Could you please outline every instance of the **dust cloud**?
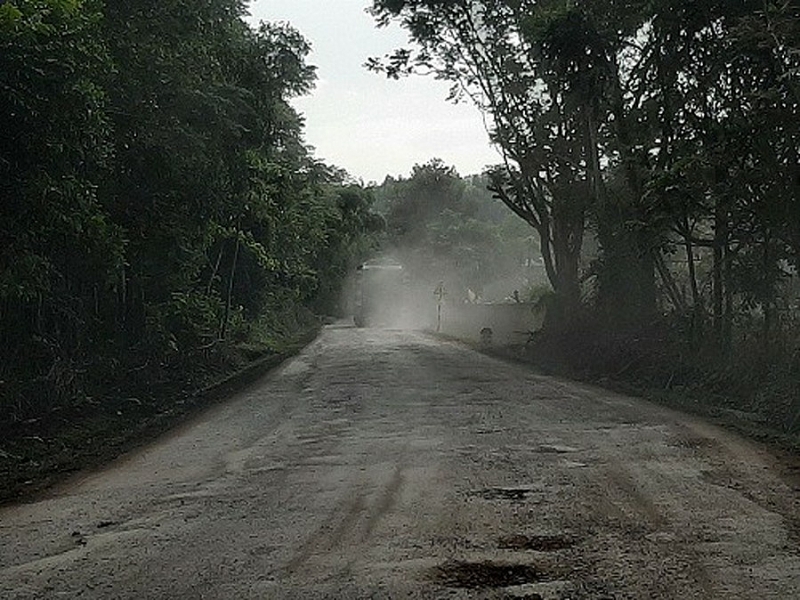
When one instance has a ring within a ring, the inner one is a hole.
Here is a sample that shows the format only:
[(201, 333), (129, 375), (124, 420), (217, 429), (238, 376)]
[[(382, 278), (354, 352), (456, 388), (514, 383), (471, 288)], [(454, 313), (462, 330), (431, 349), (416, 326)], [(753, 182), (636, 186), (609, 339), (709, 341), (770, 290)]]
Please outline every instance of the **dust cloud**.
[(492, 299), (484, 299), (483, 293), (493, 286), (482, 286), (481, 292), (473, 290), (469, 283), (458, 276), (459, 268), (434, 255), (411, 250), (397, 250), (391, 253), (379, 255), (361, 264), (351, 276), (346, 287), (344, 303), (356, 326), (361, 327), (435, 332), (475, 342), (510, 344), (524, 342), (529, 332), (540, 328), (544, 318), (541, 303), (527, 302), (520, 296), (519, 288), (527, 284), (522, 278), (505, 282), (493, 282), (495, 288), (508, 290), (505, 296), (494, 293)]

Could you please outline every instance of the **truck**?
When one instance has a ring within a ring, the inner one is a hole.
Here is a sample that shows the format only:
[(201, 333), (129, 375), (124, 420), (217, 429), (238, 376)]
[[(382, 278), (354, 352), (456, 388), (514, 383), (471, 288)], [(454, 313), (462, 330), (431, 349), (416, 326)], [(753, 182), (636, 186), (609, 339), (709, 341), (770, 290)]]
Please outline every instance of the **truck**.
[(354, 322), (357, 327), (388, 326), (399, 324), (400, 319), (405, 310), (405, 301), (407, 282), (406, 274), (402, 266), (394, 261), (380, 260), (372, 260), (359, 265), (356, 272), (354, 307)]

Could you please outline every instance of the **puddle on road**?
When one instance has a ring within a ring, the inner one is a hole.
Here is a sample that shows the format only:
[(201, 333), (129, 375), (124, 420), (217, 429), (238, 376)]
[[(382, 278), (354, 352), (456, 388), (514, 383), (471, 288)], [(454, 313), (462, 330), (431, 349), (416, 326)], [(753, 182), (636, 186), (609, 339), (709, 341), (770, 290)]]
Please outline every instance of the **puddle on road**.
[(498, 540), (498, 546), (500, 549), (517, 550), (525, 550), (541, 552), (555, 552), (561, 550), (568, 549), (574, 546), (576, 543), (562, 536), (554, 535), (539, 535), (529, 536), (517, 534), (503, 537)]
[(532, 565), (497, 563), (488, 561), (478, 562), (471, 562), (453, 561), (433, 568), (430, 572), (431, 580), (445, 587), (475, 589), (501, 588), (536, 583), (548, 579), (547, 575)]

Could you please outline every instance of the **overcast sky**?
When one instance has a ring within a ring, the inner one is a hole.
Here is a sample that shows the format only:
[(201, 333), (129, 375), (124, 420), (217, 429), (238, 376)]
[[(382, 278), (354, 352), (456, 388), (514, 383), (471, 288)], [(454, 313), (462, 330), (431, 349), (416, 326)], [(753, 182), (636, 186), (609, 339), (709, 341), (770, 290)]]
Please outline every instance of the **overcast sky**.
[(500, 162), (498, 154), (490, 147), (481, 114), (471, 104), (454, 105), (446, 101), (449, 85), (427, 77), (413, 77), (394, 81), (366, 70), (363, 66), (369, 56), (381, 56), (405, 44), (407, 38), (399, 27), (377, 29), (371, 16), (365, 12), (370, 0), (256, 0), (250, 3), (251, 21), (288, 21), (312, 43), (312, 53), (307, 62), (317, 67), (317, 88), (308, 96), (292, 102), (306, 118), (306, 142), (316, 148), (315, 155), (326, 162), (345, 169), (352, 175), (366, 181), (382, 182), (386, 175), (408, 175), (412, 167), (436, 157), (455, 167), (462, 176), (481, 172), (485, 165)]

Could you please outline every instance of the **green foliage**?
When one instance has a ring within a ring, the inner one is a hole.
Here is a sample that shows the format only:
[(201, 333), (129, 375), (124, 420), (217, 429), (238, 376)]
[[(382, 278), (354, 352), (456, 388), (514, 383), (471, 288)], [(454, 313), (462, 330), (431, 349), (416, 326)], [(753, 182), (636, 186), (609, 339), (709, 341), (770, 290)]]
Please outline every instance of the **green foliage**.
[(107, 95), (98, 82), (113, 68), (98, 29), (99, 15), (93, 2), (19, 1), (5, 4), (0, 19), (0, 104), (3, 108), (3, 133), (0, 139), (0, 335), (5, 342), (2, 353), (16, 360), (28, 356), (31, 369), (46, 370), (56, 361), (71, 361), (76, 349), (92, 345), (101, 334), (98, 301), (112, 292), (124, 261), (124, 232), (110, 219), (97, 187), (113, 156), (110, 125), (106, 115)]
[(609, 85), (608, 55), (614, 46), (596, 27), (589, 11), (565, 2), (487, 2), (468, 0), (449, 2), (412, 1), (390, 2), (375, 0), (372, 11), (382, 24), (396, 19), (409, 31), (419, 51), (401, 49), (382, 61), (375, 59), (368, 65), (393, 77), (419, 71), (430, 72), (453, 83), (452, 99), (469, 98), (486, 113), (492, 127), (491, 136), (503, 153), (505, 163), (491, 170), (492, 192), (536, 231), (549, 283), (562, 298), (566, 314), (575, 310), (580, 299), (581, 255), (587, 208), (603, 196), (599, 159), (602, 94)]
[[(673, 254), (687, 261), (690, 298), (670, 301), (677, 309), (686, 304), (700, 322), (710, 313), (716, 339), (724, 346), (731, 345), (733, 323), (754, 309), (762, 313), (767, 334), (772, 335), (773, 314), (789, 264), (797, 262), (797, 236), (800, 130), (798, 120), (800, 107), (795, 74), (798, 56), (790, 50), (798, 45), (797, 2), (770, 4), (747, 2), (693, 6), (684, 2), (671, 2), (670, 10), (656, 13), (644, 42), (641, 57), (644, 68), (636, 85), (648, 90), (649, 98), (636, 118), (649, 125), (641, 131), (651, 137), (647, 143), (659, 153), (649, 163), (648, 191), (651, 219), (663, 223), (665, 249), (674, 248)], [(703, 283), (700, 267), (704, 261), (710, 263), (710, 285)]]
[[(602, 374), (631, 373), (634, 379), (652, 379), (659, 387), (683, 380), (693, 387), (700, 379), (730, 380), (719, 389), (738, 398), (757, 397), (772, 407), (754, 407), (775, 423), (787, 423), (796, 431), (798, 419), (796, 370), (800, 267), (800, 4), (795, 0), (762, 1), (750, 0), (597, 0), (590, 2), (547, 0), (486, 1), (482, 0), (374, 0), (372, 11), (381, 26), (396, 21), (409, 32), (413, 45), (367, 64), (391, 77), (428, 72), (455, 84), (450, 99), (469, 98), (485, 112), (506, 162), (489, 170), (493, 192), (537, 232), (548, 276), (556, 293), (547, 317), (557, 313), (552, 350), (562, 343), (566, 360)], [(599, 246), (590, 268), (582, 270), (585, 234)], [(764, 357), (751, 370), (740, 357)], [(436, 230), (449, 237), (446, 226)]]
[(0, 384), (0, 406), (10, 405), (26, 382), (45, 381), (36, 393), (45, 408), (50, 401), (69, 402), (87, 382), (115, 376), (106, 366), (173, 363), (231, 346), (265, 326), (278, 327), (282, 318), (305, 327), (308, 309), (334, 311), (336, 295), (348, 268), (371, 248), (380, 227), (368, 191), (345, 182), (342, 172), (313, 160), (302, 139), (302, 122), (288, 100), (313, 88), (314, 68), (305, 63), (310, 45), (290, 25), (265, 23), (253, 30), (244, 21), (245, 3), (238, 0), (146, 0), (97, 2), (92, 0), (15, 0), (0, 4), (0, 104), (4, 126), (0, 141), (0, 317), (2, 380), (20, 381), (14, 388)]
[(492, 171), (494, 192), (539, 233), (550, 279), (557, 291), (575, 287), (585, 213), (592, 216), (603, 254), (597, 270), (608, 305), (617, 305), (623, 296), (647, 322), (655, 308), (655, 271), (669, 300), (676, 308), (701, 305), (702, 285), (691, 272), (693, 298), (681, 300), (663, 260), (679, 250), (690, 254), (700, 246), (714, 251), (712, 313), (720, 323), (739, 299), (756, 298), (767, 312), (780, 287), (781, 260), (797, 263), (798, 165), (798, 2), (692, 2), (681, 0), (576, 3), (559, 0), (528, 0), (498, 3), (477, 0), (376, 2), (372, 8), (381, 25), (395, 19), (407, 29), (421, 50), (403, 50), (370, 66), (396, 76), (426, 69), (455, 83), (493, 118), (494, 137), (509, 161)]

